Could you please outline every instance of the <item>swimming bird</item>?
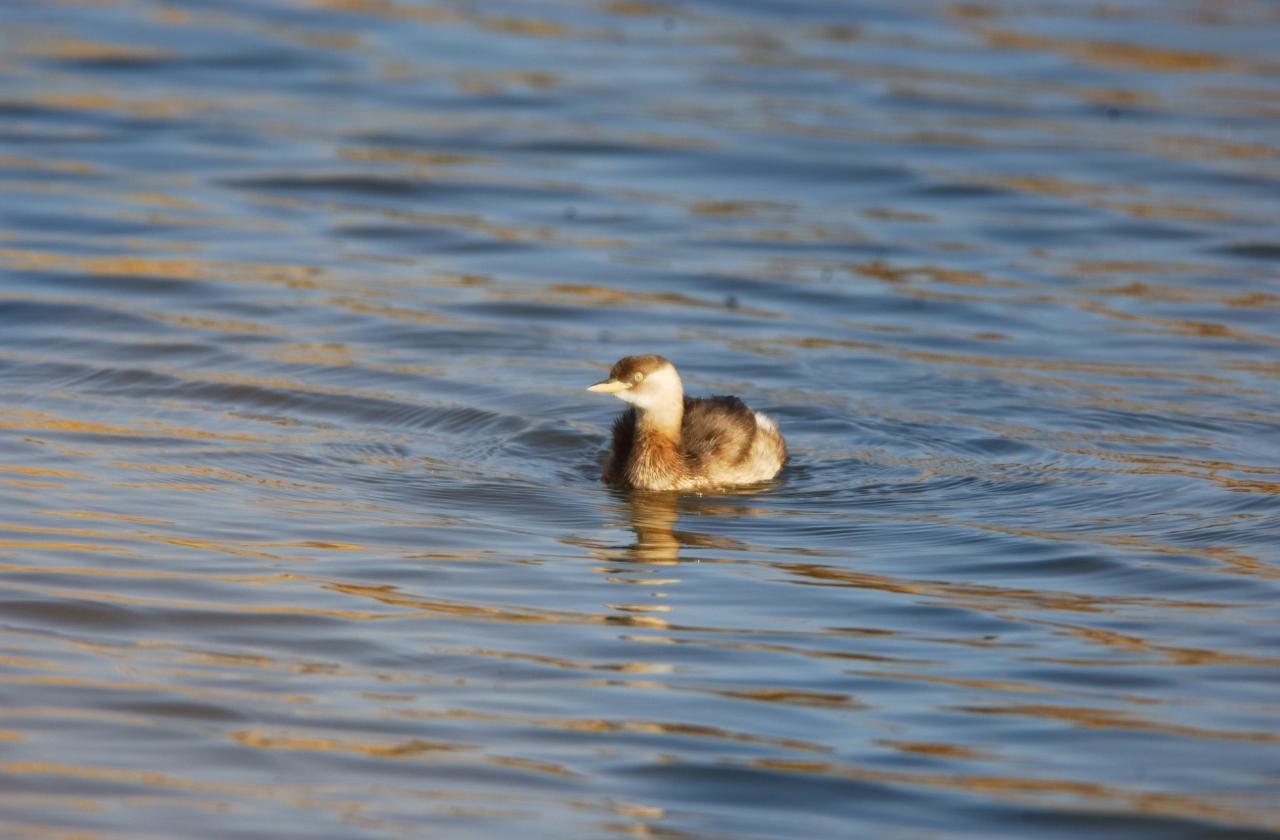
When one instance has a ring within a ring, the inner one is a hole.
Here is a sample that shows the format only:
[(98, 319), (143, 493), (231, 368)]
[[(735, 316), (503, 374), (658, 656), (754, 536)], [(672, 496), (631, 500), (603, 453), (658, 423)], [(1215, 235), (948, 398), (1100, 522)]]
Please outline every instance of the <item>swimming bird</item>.
[(625, 356), (613, 366), (607, 378), (588, 387), (589, 391), (612, 394), (630, 405), (613, 424), (611, 451), (602, 476), (604, 482), (633, 490), (693, 490), (761, 482), (775, 476), (788, 459), (786, 445), (773, 419), (750, 409), (736, 396), (685, 397), (682, 382), (672, 362), (658, 355)]

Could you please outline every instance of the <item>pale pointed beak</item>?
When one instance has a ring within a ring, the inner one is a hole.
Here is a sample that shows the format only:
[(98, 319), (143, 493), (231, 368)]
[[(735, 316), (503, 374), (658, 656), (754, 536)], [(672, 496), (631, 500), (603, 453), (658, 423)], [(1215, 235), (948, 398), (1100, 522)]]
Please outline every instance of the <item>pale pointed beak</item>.
[(617, 380), (611, 379), (607, 379), (589, 386), (587, 390), (600, 393), (616, 393), (630, 387), (627, 383)]

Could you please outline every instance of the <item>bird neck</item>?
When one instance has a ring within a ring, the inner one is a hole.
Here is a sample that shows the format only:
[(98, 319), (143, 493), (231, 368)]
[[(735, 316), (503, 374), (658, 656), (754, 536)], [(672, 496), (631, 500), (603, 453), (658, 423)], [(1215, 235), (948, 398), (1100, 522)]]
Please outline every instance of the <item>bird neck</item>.
[(684, 408), (683, 387), (681, 379), (673, 366), (667, 365), (651, 373), (637, 390), (625, 392), (621, 396), (635, 407), (637, 418), (637, 430), (651, 434), (660, 434), (676, 443), (680, 443)]
[(661, 435), (676, 443), (680, 442), (683, 417), (683, 397), (678, 395), (675, 399), (644, 407), (637, 406), (637, 429), (642, 432)]

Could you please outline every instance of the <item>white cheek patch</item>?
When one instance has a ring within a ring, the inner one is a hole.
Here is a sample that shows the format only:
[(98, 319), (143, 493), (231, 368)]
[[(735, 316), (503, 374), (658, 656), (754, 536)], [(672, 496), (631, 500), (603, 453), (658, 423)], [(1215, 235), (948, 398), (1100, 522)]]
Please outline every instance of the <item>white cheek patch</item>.
[(614, 394), (620, 399), (643, 411), (660, 410), (667, 407), (680, 404), (683, 392), (680, 380), (673, 368), (663, 368), (654, 372), (631, 388)]
[(620, 392), (618, 397), (642, 410), (646, 411), (661, 407), (665, 401), (665, 393), (651, 389), (639, 390), (632, 390)]

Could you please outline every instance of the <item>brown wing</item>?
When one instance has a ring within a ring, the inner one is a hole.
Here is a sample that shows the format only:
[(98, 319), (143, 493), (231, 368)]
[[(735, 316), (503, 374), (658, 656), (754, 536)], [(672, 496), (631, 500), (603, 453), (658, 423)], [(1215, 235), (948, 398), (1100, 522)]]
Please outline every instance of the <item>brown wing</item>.
[(630, 455), (634, 439), (636, 417), (635, 408), (628, 408), (615, 419), (612, 430), (612, 441), (610, 454), (604, 469), (602, 480), (607, 483), (615, 483), (622, 478), (627, 460)]
[(756, 430), (755, 414), (739, 399), (732, 396), (714, 396), (706, 398), (685, 398), (681, 445), (683, 452), (693, 465), (716, 463), (724, 465), (737, 465), (748, 456)]

